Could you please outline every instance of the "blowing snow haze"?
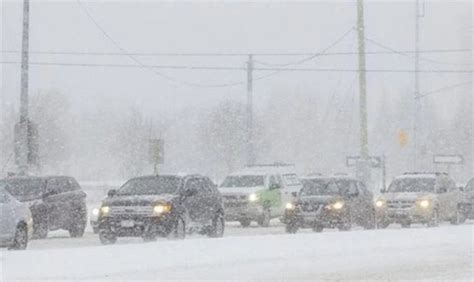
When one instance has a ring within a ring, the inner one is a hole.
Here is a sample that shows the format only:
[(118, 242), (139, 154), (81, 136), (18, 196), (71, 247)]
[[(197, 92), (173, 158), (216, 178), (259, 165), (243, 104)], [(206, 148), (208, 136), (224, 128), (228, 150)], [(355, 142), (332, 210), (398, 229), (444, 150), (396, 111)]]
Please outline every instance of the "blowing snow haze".
[[(30, 66), (29, 77), (30, 117), (38, 124), (41, 173), (74, 175), (81, 180), (120, 180), (153, 172), (153, 166), (148, 161), (148, 139), (161, 138), (165, 143), (165, 162), (158, 168), (164, 172), (189, 171), (203, 173), (221, 181), (226, 174), (241, 168), (246, 163), (247, 93), (247, 54), (253, 54), (254, 80), (253, 93), (254, 140), (256, 161), (262, 163), (278, 161), (296, 164), (299, 173), (319, 172), (328, 173), (354, 171), (346, 166), (346, 156), (360, 155), (357, 20), (356, 1), (281, 3), (205, 2), (177, 3), (146, 1), (30, 1)], [(420, 99), (418, 138), (418, 169), (426, 171), (447, 170), (446, 165), (433, 165), (433, 154), (463, 155), (463, 166), (451, 166), (450, 172), (464, 184), (473, 173), (472, 48), (472, 1), (427, 1), (419, 7), (420, 21), (420, 94), (430, 94)], [(367, 86), (369, 147), (370, 156), (386, 156), (388, 179), (414, 167), (414, 116), (415, 8), (412, 2), (366, 1), (365, 6), (365, 41), (367, 70)], [(13, 154), (13, 125), (18, 120), (22, 26), (22, 1), (1, 1), (1, 112), (0, 167), (2, 176), (16, 169)], [(158, 66), (213, 67), (208, 69), (148, 68), (149, 64)], [(201, 54), (197, 56), (172, 56), (168, 53)], [(311, 69), (315, 71), (287, 71), (282, 69)], [(407, 143), (399, 143), (402, 132)], [(372, 173), (375, 180), (380, 181), (378, 173)]]

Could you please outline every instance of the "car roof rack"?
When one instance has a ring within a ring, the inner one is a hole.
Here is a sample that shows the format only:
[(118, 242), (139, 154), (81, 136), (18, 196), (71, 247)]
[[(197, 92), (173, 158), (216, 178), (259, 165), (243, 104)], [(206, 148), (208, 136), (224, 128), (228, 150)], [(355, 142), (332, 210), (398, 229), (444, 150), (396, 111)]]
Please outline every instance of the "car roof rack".
[(442, 175), (446, 175), (447, 177), (448, 173), (444, 172), (406, 172), (402, 174), (405, 175), (435, 175), (437, 176)]
[(245, 166), (249, 168), (256, 167), (282, 167), (295, 166), (294, 164), (290, 164), (278, 162), (274, 162), (273, 164), (259, 164), (247, 165)]

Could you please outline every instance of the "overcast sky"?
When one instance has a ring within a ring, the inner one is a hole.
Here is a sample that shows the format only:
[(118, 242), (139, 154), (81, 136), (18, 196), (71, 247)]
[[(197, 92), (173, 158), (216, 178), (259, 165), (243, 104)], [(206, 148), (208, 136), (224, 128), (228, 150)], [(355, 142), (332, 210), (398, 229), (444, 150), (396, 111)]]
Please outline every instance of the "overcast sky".
[[(129, 52), (237, 52), (248, 53), (271, 52), (318, 52), (329, 46), (356, 24), (356, 1), (310, 1), (298, 3), (189, 2), (185, 3), (157, 3), (153, 1), (82, 1), (82, 6), (76, 1), (45, 1), (33, 0), (31, 4), (31, 28), (30, 51), (121, 52), (97, 27), (86, 13), (85, 9), (120, 47)], [(171, 113), (182, 108), (208, 105), (229, 98), (245, 101), (245, 84), (224, 88), (197, 88), (171, 82), (145, 69), (135, 68), (127, 69), (43, 66), (31, 66), (30, 79), (30, 94), (34, 95), (41, 90), (55, 89), (67, 94), (76, 110), (110, 107), (126, 108), (133, 104), (149, 112)], [(421, 29), (421, 49), (445, 49), (472, 48), (472, 1), (425, 1)], [(366, 1), (365, 12), (366, 36), (397, 50), (414, 50), (414, 3), (398, 1)], [(286, 93), (290, 97), (295, 91), (308, 92), (324, 96), (337, 87), (351, 87), (355, 94), (358, 86), (351, 86), (357, 74), (316, 72), (312, 73), (280, 73), (256, 82), (255, 93), (257, 108), (263, 106), (273, 93)], [(2, 1), (1, 40), (2, 50), (21, 50), (22, 1)], [(205, 84), (246, 83), (245, 71), (205, 71), (159, 70), (167, 75), (182, 81)], [(369, 74), (368, 79), (369, 102), (374, 107), (381, 91), (413, 91), (413, 74)], [(137, 58), (144, 64), (217, 66), (244, 67), (247, 57), (214, 58), (144, 57)], [(424, 54), (424, 58), (441, 61), (449, 64), (438, 64), (422, 61), (421, 69), (472, 69), (472, 53), (454, 53), (450, 54)], [(2, 65), (1, 81), (2, 97), (5, 103), (17, 103), (20, 83), (20, 65)], [(126, 56), (99, 57), (95, 56), (73, 56), (31, 55), (31, 61), (137, 64)], [(409, 56), (390, 55), (368, 55), (367, 69), (413, 69), (413, 58)], [(472, 75), (444, 74), (421, 74), (421, 92), (472, 79)], [(327, 56), (295, 67), (338, 68), (353, 69), (357, 67), (357, 56)], [(356, 51), (356, 33), (352, 32), (329, 51)], [(439, 106), (462, 98), (467, 89), (460, 88), (445, 95), (438, 95), (436, 99)], [(302, 57), (255, 57), (256, 60), (271, 63), (284, 63), (298, 60)], [(2, 61), (20, 61), (19, 54), (2, 54)], [(381, 51), (380, 47), (367, 43), (367, 51)], [(257, 72), (257, 77), (269, 72)]]

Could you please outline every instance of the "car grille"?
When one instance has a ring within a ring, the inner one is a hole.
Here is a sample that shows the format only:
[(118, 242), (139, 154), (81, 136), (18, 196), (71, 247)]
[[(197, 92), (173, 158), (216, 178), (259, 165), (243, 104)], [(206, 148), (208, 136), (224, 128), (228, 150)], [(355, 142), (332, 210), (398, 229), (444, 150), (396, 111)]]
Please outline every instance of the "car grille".
[(243, 195), (224, 195), (223, 198), (225, 207), (246, 207), (248, 204), (247, 196)]
[(149, 215), (153, 213), (153, 207), (151, 206), (112, 206), (109, 213), (111, 216), (130, 215)]
[(301, 203), (301, 210), (304, 212), (315, 212), (319, 210), (324, 204), (318, 203), (305, 202)]
[(387, 201), (387, 208), (392, 209), (407, 209), (411, 208), (415, 205), (415, 201), (407, 200), (397, 200), (395, 201)]

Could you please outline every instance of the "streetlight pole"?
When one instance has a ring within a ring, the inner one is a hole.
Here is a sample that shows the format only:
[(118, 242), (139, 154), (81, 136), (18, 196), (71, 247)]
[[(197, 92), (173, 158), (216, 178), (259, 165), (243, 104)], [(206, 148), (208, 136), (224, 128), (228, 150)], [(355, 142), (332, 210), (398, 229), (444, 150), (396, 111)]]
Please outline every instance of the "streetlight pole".
[(21, 79), (20, 107), (19, 132), (19, 138), (18, 142), (19, 150), (17, 158), (18, 162), (19, 173), (24, 175), (28, 173), (28, 154), (29, 150), (28, 141), (28, 126), (29, 120), (28, 115), (28, 75), (29, 67), (28, 69), (29, 53), (29, 16), (30, 4), (29, 0), (23, 0), (23, 20), (22, 43)]
[(253, 113), (253, 70), (254, 64), (253, 59), (253, 55), (250, 54), (248, 57), (247, 66), (247, 165), (255, 165), (254, 138), (254, 134)]

